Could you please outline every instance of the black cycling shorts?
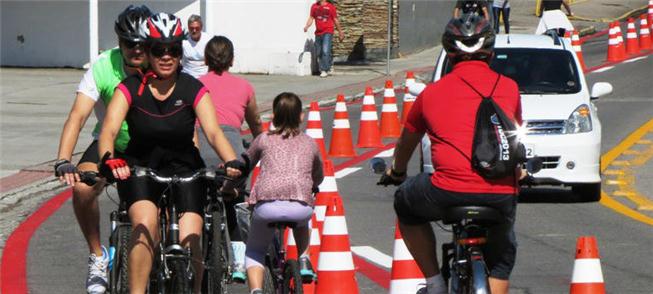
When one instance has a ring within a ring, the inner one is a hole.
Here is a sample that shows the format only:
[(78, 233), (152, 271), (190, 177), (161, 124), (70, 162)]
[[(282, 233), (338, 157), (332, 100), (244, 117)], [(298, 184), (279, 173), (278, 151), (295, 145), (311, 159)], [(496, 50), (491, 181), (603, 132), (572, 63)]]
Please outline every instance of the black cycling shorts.
[(88, 147), (83, 154), (80, 160), (79, 160), (78, 164), (87, 163), (93, 163), (98, 164), (99, 162), (98, 147), (98, 141), (94, 140)]
[(126, 202), (128, 208), (137, 201), (146, 200), (153, 202), (159, 208), (161, 197), (165, 190), (168, 199), (174, 199), (178, 212), (182, 213), (187, 212), (194, 212), (203, 215), (205, 205), (207, 198), (207, 185), (206, 181), (202, 179), (198, 179), (192, 182), (173, 185), (172, 191), (167, 190), (169, 185), (158, 183), (147, 177), (131, 177), (126, 180), (117, 182), (117, 188), (120, 199)]
[(508, 280), (515, 263), (517, 243), (514, 231), (514, 227), (517, 199), (516, 195), (510, 194), (475, 194), (454, 192), (441, 189), (432, 185), (429, 174), (422, 173), (414, 177), (408, 178), (397, 190), (395, 194), (394, 208), (400, 222), (407, 225), (417, 225), (439, 220), (442, 216), (442, 211), (449, 207), (464, 206), (487, 206), (499, 210), (505, 218), (505, 223), (500, 224), (490, 227), (488, 233), (488, 240), (483, 249), (486, 263), (490, 271), (490, 276), (499, 279)]

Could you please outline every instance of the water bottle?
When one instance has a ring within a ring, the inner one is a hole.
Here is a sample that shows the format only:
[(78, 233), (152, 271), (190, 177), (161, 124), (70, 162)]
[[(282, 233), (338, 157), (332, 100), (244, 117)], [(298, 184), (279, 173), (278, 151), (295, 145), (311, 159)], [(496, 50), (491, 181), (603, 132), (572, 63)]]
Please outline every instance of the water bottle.
[(370, 167), (375, 174), (382, 174), (385, 172), (386, 168), (386, 163), (384, 159), (377, 157), (375, 157), (370, 160)]

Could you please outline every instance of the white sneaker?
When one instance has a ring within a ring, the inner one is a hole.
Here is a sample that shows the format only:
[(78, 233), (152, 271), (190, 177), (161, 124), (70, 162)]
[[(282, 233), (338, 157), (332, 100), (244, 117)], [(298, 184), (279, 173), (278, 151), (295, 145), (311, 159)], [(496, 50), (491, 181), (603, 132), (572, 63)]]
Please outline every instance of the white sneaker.
[(107, 273), (107, 269), (109, 261), (109, 255), (107, 249), (102, 245), (102, 257), (97, 257), (94, 253), (90, 255), (88, 261), (88, 274), (86, 283), (86, 287), (87, 293), (92, 294), (104, 294), (108, 285)]
[(332, 76), (335, 72), (333, 67), (326, 73), (330, 76)]
[(328, 73), (325, 71), (321, 71), (320, 77), (324, 78), (328, 76)]

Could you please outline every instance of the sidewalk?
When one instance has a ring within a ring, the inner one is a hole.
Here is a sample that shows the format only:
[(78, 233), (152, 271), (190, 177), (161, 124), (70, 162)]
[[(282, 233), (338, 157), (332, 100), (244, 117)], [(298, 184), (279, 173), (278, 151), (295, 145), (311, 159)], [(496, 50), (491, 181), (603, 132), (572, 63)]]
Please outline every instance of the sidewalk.
[[(1, 130), (0, 141), (0, 194), (22, 185), (28, 184), (36, 178), (46, 178), (52, 176), (50, 163), (56, 155), (60, 132), (74, 98), (74, 92), (84, 71), (73, 69), (29, 69), (1, 68), (0, 73), (0, 100), (2, 107), (0, 111)], [(291, 91), (300, 95), (307, 106), (309, 101), (318, 100), (322, 102), (333, 101), (337, 94), (343, 94), (350, 99), (363, 93), (366, 85), (381, 90), (386, 79), (392, 79), (396, 87), (403, 84), (406, 70), (414, 71), (418, 79), (426, 80), (430, 78), (440, 47), (434, 47), (412, 55), (391, 60), (390, 65), (390, 75), (386, 77), (386, 62), (375, 62), (364, 65), (335, 65), (335, 75), (325, 78), (321, 78), (317, 76), (243, 75), (253, 84), (261, 111), (264, 116), (271, 110), (272, 99), (280, 92)], [(571, 8), (578, 20), (571, 20), (577, 28), (589, 32), (593, 26), (596, 30), (606, 29), (607, 25), (606, 20), (621, 17), (630, 12), (646, 5), (646, 0), (576, 0)], [(533, 33), (540, 19), (535, 16), (535, 0), (511, 0), (511, 33)], [(76, 151), (81, 153), (90, 141), (90, 131), (96, 119), (90, 118), (80, 138)], [(6, 178), (22, 170), (29, 173), (10, 178)]]

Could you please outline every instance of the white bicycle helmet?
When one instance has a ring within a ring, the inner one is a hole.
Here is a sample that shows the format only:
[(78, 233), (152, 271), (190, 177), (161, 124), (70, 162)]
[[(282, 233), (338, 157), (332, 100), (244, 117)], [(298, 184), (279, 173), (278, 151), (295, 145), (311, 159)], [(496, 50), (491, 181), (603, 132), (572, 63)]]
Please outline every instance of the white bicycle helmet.
[(147, 18), (147, 20), (142, 25), (141, 31), (148, 43), (158, 42), (159, 43), (169, 43), (180, 42), (186, 38), (186, 33), (179, 18), (171, 14), (165, 13), (157, 13)]

